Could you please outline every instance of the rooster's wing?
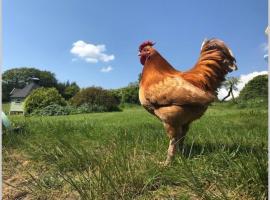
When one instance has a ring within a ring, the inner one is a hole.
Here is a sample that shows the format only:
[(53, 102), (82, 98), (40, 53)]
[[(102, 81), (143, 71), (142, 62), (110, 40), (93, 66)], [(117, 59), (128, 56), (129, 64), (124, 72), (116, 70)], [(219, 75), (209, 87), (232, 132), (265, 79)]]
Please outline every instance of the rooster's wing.
[(162, 106), (177, 105), (179, 106), (184, 105), (196, 105), (205, 106), (214, 101), (216, 97), (208, 92), (206, 92), (195, 86), (190, 83), (182, 78), (178, 76), (179, 77), (168, 77), (159, 82), (148, 87), (144, 92), (145, 99), (150, 103), (156, 107)]

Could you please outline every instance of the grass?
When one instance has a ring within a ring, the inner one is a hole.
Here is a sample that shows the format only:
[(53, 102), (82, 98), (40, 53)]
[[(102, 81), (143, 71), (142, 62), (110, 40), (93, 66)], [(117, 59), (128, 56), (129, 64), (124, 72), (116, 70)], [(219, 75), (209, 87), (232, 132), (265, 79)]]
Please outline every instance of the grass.
[(160, 122), (141, 108), (135, 107), (127, 109), (121, 112), (52, 117), (25, 117), (16, 116), (10, 118), (14, 123), (23, 127), (21, 131), (14, 133), (6, 133), (3, 137), (3, 170), (4, 198), (26, 197), (30, 199), (131, 199), (143, 200), (150, 199), (267, 199), (267, 128), (267, 117), (268, 113), (266, 108), (242, 109), (224, 104), (217, 104), (210, 107), (203, 117), (192, 124), (186, 140), (182, 156), (178, 156), (170, 167), (164, 167), (158, 163), (165, 160), (168, 143), (168, 139)]
[(2, 106), (2, 111), (6, 113), (4, 114), (8, 114), (10, 109), (10, 103), (3, 103)]

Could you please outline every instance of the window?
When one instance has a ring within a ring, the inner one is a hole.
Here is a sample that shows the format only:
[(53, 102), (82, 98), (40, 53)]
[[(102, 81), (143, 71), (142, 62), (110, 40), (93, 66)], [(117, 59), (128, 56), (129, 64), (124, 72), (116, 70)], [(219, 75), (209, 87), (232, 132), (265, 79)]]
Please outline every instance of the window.
[(15, 103), (21, 103), (21, 99), (15, 99)]

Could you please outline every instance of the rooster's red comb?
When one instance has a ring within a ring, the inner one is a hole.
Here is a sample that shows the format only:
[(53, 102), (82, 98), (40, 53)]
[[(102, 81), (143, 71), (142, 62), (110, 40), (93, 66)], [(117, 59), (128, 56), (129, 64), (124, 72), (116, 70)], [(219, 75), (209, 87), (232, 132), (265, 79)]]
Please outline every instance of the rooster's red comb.
[(139, 47), (139, 51), (140, 51), (146, 46), (152, 46), (156, 43), (153, 42), (148, 40), (148, 41), (143, 42)]

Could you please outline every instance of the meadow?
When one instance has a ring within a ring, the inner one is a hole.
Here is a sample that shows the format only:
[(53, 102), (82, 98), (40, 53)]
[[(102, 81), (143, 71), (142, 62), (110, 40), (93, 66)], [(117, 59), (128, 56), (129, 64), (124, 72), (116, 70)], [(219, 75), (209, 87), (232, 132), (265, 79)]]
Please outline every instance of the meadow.
[(267, 199), (268, 176), (267, 155), (268, 112), (266, 107), (250, 108), (241, 108), (232, 105), (216, 103), (210, 107), (204, 116), (192, 124), (186, 139), (182, 153), (178, 155), (170, 166), (165, 167), (159, 163), (165, 160), (168, 144), (168, 139), (161, 123), (139, 106), (125, 109), (121, 112), (83, 114), (77, 115), (50, 117), (33, 117), (9, 116), (15, 125), (22, 128), (16, 132), (4, 130), (3, 141), (3, 187), (4, 199), (121, 199), (125, 200), (132, 199), (140, 200), (157, 199)]

